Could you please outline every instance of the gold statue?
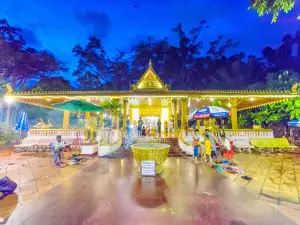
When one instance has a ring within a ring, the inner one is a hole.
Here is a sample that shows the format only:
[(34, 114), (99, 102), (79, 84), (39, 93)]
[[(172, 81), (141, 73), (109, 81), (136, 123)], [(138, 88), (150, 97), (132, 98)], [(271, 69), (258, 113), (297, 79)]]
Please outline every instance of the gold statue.
[(298, 82), (294, 82), (296, 83), (292, 86), (291, 91), (293, 93), (297, 93), (298, 91)]
[(13, 91), (12, 87), (8, 84), (6, 84), (6, 90), (7, 88), (6, 94), (11, 94)]
[(90, 117), (86, 122), (86, 123), (84, 134), (85, 138), (85, 143), (97, 143), (96, 139), (97, 129), (97, 122), (96, 117)]

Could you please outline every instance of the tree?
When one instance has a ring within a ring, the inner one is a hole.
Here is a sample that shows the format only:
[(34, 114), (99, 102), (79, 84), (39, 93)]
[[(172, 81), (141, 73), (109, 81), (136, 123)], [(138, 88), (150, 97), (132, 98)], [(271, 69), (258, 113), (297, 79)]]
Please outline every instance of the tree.
[(109, 63), (108, 73), (110, 78), (111, 76), (111, 80), (106, 83), (105, 85), (107, 89), (126, 90), (130, 89), (130, 84), (132, 80), (132, 79), (130, 75), (129, 62), (130, 64), (129, 59), (125, 52), (123, 51), (119, 51), (113, 58)]
[(27, 48), (24, 39), (22, 35), (22, 30), (18, 28), (11, 27), (6, 20), (0, 20), (0, 49), (1, 47), (0, 56), (0, 75), (8, 82), (10, 82), (13, 88), (17, 88), (21, 87), (28, 81), (38, 79), (42, 76), (49, 76), (59, 72), (63, 72), (67, 71), (67, 69), (62, 62), (55, 58), (53, 54), (46, 50), (38, 51), (32, 48)]
[(62, 77), (42, 77), (34, 86), (33, 88), (30, 88), (30, 91), (36, 92), (49, 91), (70, 91), (74, 90), (69, 81)]
[(103, 88), (107, 82), (110, 82), (112, 78), (109, 72), (109, 60), (99, 38), (93, 37), (89, 37), (89, 42), (84, 48), (79, 45), (77, 45), (72, 49), (72, 53), (78, 58), (78, 65), (73, 74), (77, 78), (80, 83), (80, 89), (94, 89), (92, 90)]
[(286, 13), (287, 13), (294, 8), (294, 7), (296, 0), (250, 0), (250, 8), (255, 10), (258, 12), (259, 16), (263, 16), (267, 14), (271, 14), (273, 15), (272, 19), (272, 23), (276, 22), (280, 12), (282, 11)]
[(104, 107), (104, 108), (112, 118), (112, 128), (115, 129), (117, 128), (117, 121), (118, 111), (121, 107), (121, 105), (117, 100), (113, 99), (112, 100), (110, 99), (111, 100), (106, 100), (102, 103), (102, 107)]

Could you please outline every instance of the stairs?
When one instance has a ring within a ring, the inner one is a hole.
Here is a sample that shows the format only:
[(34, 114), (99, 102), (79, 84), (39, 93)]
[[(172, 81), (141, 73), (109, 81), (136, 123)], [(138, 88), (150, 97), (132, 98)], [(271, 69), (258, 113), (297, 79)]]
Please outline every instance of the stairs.
[(182, 157), (186, 155), (186, 152), (182, 151), (180, 147), (178, 142), (178, 138), (177, 138), (172, 137), (167, 139), (167, 145), (168, 143), (171, 147), (168, 155), (170, 157)]

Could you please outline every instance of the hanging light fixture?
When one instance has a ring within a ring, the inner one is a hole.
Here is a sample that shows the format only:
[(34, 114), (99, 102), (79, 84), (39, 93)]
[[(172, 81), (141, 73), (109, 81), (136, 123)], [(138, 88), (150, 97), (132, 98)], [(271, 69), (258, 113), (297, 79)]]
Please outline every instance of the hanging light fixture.
[(191, 103), (191, 99), (189, 99), (188, 102), (188, 107), (190, 107)]
[(150, 97), (149, 100), (149, 105), (152, 105), (152, 101)]
[(230, 102), (228, 102), (228, 107), (230, 108), (232, 106)]
[(254, 98), (252, 97), (251, 96), (250, 101), (254, 101)]
[(215, 100), (211, 97), (210, 100), (211, 101)]

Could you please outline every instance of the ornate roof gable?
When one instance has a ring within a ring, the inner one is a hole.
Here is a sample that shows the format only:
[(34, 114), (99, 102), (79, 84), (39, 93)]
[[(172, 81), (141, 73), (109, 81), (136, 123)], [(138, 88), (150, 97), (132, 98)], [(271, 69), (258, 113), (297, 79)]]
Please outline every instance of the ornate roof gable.
[(148, 68), (136, 84), (132, 85), (132, 89), (135, 90), (141, 90), (145, 89), (150, 90), (168, 90), (168, 86), (162, 82), (162, 81), (153, 68), (152, 65), (151, 59), (150, 59)]

